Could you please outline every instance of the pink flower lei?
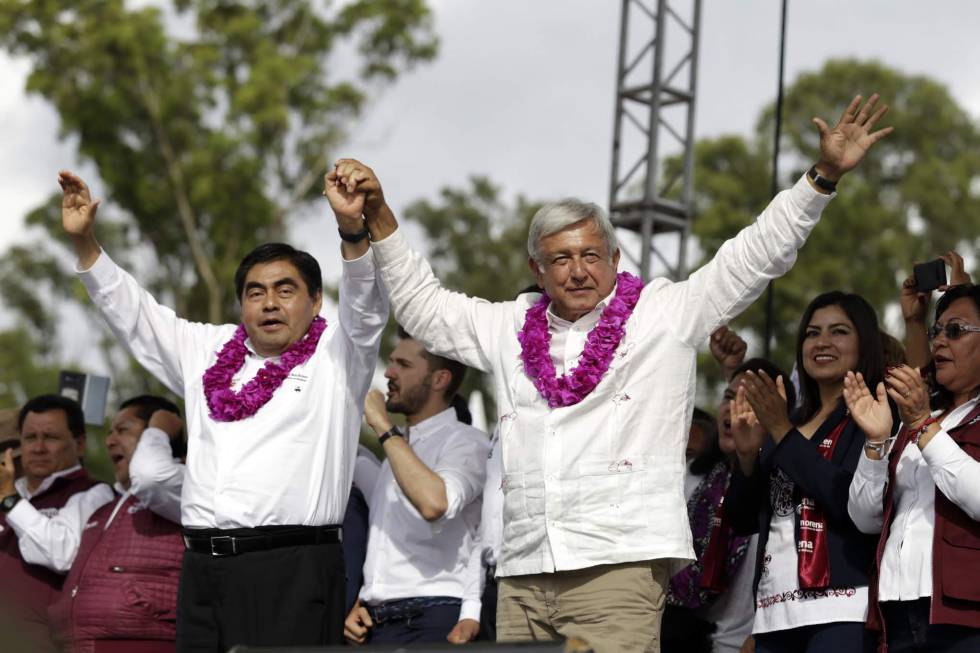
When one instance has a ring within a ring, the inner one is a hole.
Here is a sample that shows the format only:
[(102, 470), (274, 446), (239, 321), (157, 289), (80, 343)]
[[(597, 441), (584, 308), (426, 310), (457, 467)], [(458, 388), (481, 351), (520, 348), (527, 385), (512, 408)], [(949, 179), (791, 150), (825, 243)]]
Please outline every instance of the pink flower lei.
[(548, 330), (546, 311), (551, 299), (546, 293), (526, 312), (524, 325), (517, 337), (522, 346), (521, 357), (526, 372), (539, 392), (552, 408), (570, 406), (578, 403), (594, 390), (608, 369), (613, 356), (625, 333), (625, 326), (639, 298), (643, 285), (642, 280), (631, 274), (622, 272), (617, 275), (617, 289), (614, 297), (603, 311), (597, 324), (589, 333), (582, 355), (576, 368), (559, 378), (550, 355), (551, 335)]
[(244, 325), (239, 325), (233, 336), (221, 349), (214, 364), (203, 374), (203, 388), (211, 419), (223, 422), (242, 420), (253, 415), (270, 400), (273, 394), (281, 385), (293, 368), (306, 362), (315, 351), (320, 338), (326, 327), (326, 320), (318, 315), (312, 322), (303, 338), (292, 344), (281, 356), (279, 362), (269, 360), (257, 374), (237, 392), (231, 389), (232, 379), (244, 364), (247, 349), (244, 343), (247, 336)]

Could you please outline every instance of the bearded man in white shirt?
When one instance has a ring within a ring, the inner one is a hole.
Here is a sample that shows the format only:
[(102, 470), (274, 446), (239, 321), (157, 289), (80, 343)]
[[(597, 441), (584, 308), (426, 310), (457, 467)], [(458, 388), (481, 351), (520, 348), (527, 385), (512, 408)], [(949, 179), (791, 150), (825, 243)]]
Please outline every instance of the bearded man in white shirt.
[(644, 285), (632, 275), (617, 274), (620, 256), (613, 227), (599, 206), (574, 200), (543, 206), (531, 223), (528, 240), (529, 266), (545, 295), (526, 294), (514, 302), (492, 303), (444, 290), (425, 261), (408, 246), (373, 171), (355, 160), (339, 160), (334, 175), (349, 187), (362, 190), (373, 208), (365, 214), (372, 238), (372, 249), (398, 321), (429, 350), (494, 375), (503, 461), (504, 536), (497, 572), (500, 578), (497, 640), (545, 640), (576, 636), (588, 641), (599, 651), (658, 651), (664, 585), (670, 573), (693, 559), (693, 551), (683, 495), (684, 451), (694, 402), (696, 351), (712, 332), (747, 308), (773, 279), (787, 272), (842, 176), (859, 163), (870, 147), (892, 129), (871, 130), (887, 109), (875, 110), (876, 94), (865, 104), (856, 96), (833, 128), (815, 117), (820, 136), (820, 159), (793, 188), (779, 194), (757, 220), (720, 248), (713, 260), (682, 282), (654, 279)]
[[(464, 643), (473, 639), (479, 630), (480, 601), (466, 600), (467, 568), (476, 539), (487, 454), (491, 444), (484, 433), (459, 421), (453, 404), (466, 368), (457, 362), (428, 354), (419, 342), (402, 333), (384, 375), (389, 379), (387, 402), (379, 390), (369, 392), (364, 414), (387, 454), (370, 497), (370, 524), (363, 585), (358, 600), (345, 622), (345, 635), (351, 643), (391, 644)], [(392, 424), (388, 411), (405, 414), (408, 430), (404, 433)]]
[(376, 360), (380, 336), (388, 314), (386, 299), (379, 289), (362, 218), (365, 196), (329, 181), (325, 188), (343, 240), (338, 320), (320, 317), (322, 280), (318, 263), (308, 254), (281, 243), (260, 245), (244, 258), (235, 275), (236, 294), (241, 304), (241, 325), (194, 324), (161, 305), (102, 250), (94, 234), (97, 205), (81, 178), (63, 171), (58, 179), (63, 191), (62, 224), (77, 253), (77, 272), (112, 331), (148, 371), (185, 400), (188, 452), (181, 496), (181, 518), (185, 543), (177, 615), (177, 651), (221, 652), (236, 646), (299, 646), (343, 642), (345, 576), (341, 548), (341, 524), (350, 488), (363, 402)]

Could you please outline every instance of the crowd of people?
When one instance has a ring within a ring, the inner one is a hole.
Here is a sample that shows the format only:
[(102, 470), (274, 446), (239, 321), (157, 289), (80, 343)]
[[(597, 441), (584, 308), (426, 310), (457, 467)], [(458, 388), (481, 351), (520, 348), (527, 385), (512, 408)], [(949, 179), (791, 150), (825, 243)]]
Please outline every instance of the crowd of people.
[[(5, 614), (30, 650), (218, 652), (239, 645), (405, 644), (438, 642), (583, 640), (598, 653), (628, 651), (937, 651), (980, 651), (980, 406), (980, 296), (954, 252), (946, 256), (955, 271), (927, 330), (928, 295), (912, 279), (901, 286), (905, 346), (881, 331), (874, 309), (858, 295), (834, 290), (815, 297), (801, 317), (792, 372), (760, 358), (746, 360), (746, 342), (725, 326), (791, 266), (841, 180), (891, 128), (874, 129), (888, 108), (856, 96), (833, 127), (816, 117), (821, 152), (817, 163), (688, 279), (642, 281), (620, 269), (614, 226), (598, 205), (569, 199), (542, 207), (530, 222), (528, 264), (536, 284), (509, 302), (492, 303), (445, 289), (399, 227), (374, 171), (354, 159), (340, 159), (323, 181), (341, 238), (342, 273), (336, 317), (322, 315), (321, 268), (311, 255), (281, 243), (262, 244), (244, 257), (234, 277), (241, 324), (213, 325), (188, 322), (160, 303), (103, 251), (95, 236), (97, 202), (79, 176), (63, 171), (63, 227), (76, 252), (78, 274), (110, 330), (142, 366), (184, 402), (184, 415), (166, 398), (140, 395), (121, 403), (106, 440), (117, 482), (110, 488), (84, 471), (85, 425), (78, 404), (54, 394), (33, 398), (18, 412), (19, 460), (9, 448), (0, 462), (0, 566)], [(491, 437), (471, 427), (458, 391), (468, 366), (490, 374), (499, 415)], [(708, 340), (728, 384), (716, 417), (694, 406), (697, 350)], [(387, 394), (369, 389), (389, 309), (402, 329), (385, 371)], [(385, 454), (382, 462), (357, 442), (363, 416)]]

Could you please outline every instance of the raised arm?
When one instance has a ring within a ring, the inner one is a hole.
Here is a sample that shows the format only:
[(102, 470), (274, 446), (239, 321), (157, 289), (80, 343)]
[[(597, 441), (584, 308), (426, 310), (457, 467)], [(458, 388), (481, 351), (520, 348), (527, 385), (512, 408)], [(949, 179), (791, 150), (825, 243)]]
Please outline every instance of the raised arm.
[(873, 131), (875, 125), (887, 111), (887, 106), (875, 109), (879, 96), (874, 93), (862, 107), (861, 96), (855, 97), (834, 127), (829, 127), (820, 117), (813, 120), (820, 134), (820, 158), (813, 168), (815, 179), (808, 175), (792, 188), (777, 195), (756, 221), (721, 246), (713, 259), (691, 275), (687, 282), (676, 284), (668, 301), (674, 305), (672, 312), (687, 318), (676, 322), (678, 336), (692, 346), (699, 346), (717, 327), (730, 321), (757, 299), (770, 281), (788, 272), (795, 262), (797, 254), (831, 198), (836, 183), (860, 162), (873, 145), (892, 131), (891, 127)]
[(747, 343), (734, 331), (723, 325), (712, 333), (709, 340), (710, 352), (723, 370), (725, 379), (731, 379), (733, 372), (743, 363), (747, 350)]
[[(386, 440), (383, 447), (396, 481), (404, 494), (426, 520), (430, 522), (453, 518), (465, 507), (481, 495), (485, 478), (485, 464), (489, 443), (481, 447), (471, 439), (460, 435), (447, 444), (434, 469), (426, 465), (415, 453), (403, 437), (392, 437)], [(375, 389), (369, 392), (365, 401), (365, 419), (379, 437), (393, 427), (384, 404), (384, 395)]]
[(59, 175), (59, 183), (63, 190), (62, 217), (63, 227), (73, 243), (78, 259), (76, 269), (92, 300), (117, 338), (146, 369), (176, 394), (183, 395), (183, 377), (182, 352), (197, 356), (205, 352), (208, 344), (204, 330), (216, 328), (188, 322), (177, 317), (173, 310), (161, 305), (128, 274), (116, 265), (101, 249), (95, 237), (95, 215), (100, 200), (93, 200), (86, 184), (73, 173), (62, 171)]
[[(430, 522), (439, 520), (446, 514), (449, 507), (448, 493), (445, 481), (422, 461), (418, 457), (403, 437), (390, 437), (383, 445), (386, 456), (390, 464), (396, 481), (406, 496), (423, 518)], [(366, 421), (379, 437), (392, 429), (394, 425), (387, 412), (383, 394), (375, 388), (367, 393), (364, 413)]]
[(378, 270), (398, 322), (431, 353), (453, 359), (482, 371), (489, 371), (506, 319), (513, 317), (509, 304), (494, 304), (445, 289), (440, 283), (425, 260), (409, 247), (390, 208), (386, 203), (376, 176), (360, 163), (349, 159), (341, 159), (334, 174), (341, 184), (364, 194), (363, 214), (371, 234), (371, 247)]
[(141, 435), (129, 464), (130, 492), (155, 513), (176, 523), (180, 523), (180, 501), (186, 466), (174, 458), (171, 440), (179, 438), (183, 427), (181, 419), (174, 413), (164, 410), (157, 410), (152, 415), (147, 428)]

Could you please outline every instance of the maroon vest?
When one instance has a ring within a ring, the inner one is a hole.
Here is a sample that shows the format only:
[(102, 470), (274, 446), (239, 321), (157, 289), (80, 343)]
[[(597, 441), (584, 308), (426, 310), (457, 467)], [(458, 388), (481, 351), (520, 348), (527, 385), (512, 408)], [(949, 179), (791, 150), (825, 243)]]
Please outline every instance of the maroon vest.
[[(945, 496), (937, 487), (935, 491), (935, 522), (932, 569), (933, 587), (929, 623), (961, 625), (980, 629), (980, 522), (975, 521)], [(903, 427), (889, 456), (889, 475), (884, 500), (883, 527), (879, 541), (875, 567), (869, 585), (869, 609), (868, 627), (883, 632), (881, 651), (887, 650), (887, 641), (884, 635), (884, 622), (877, 599), (879, 570), (894, 514), (894, 500), (893, 491), (897, 464), (906, 446), (912, 446), (909, 432)], [(976, 460), (980, 460), (980, 404), (958, 425), (948, 431), (951, 438), (968, 454)]]
[[(13, 612), (24, 630), (25, 638), (40, 645), (49, 641), (49, 632), (47, 610), (50, 602), (56, 597), (65, 577), (40, 565), (29, 564), (22, 559), (16, 534), (6, 521), (6, 514), (0, 513), (0, 585), (5, 609)], [(100, 482), (90, 477), (85, 470), (81, 469), (64, 476), (57, 477), (49, 488), (29, 499), (32, 506), (43, 513), (58, 512), (73, 494), (86, 491)]]
[(157, 515), (130, 496), (118, 510), (109, 527), (104, 527), (118, 504), (115, 500), (97, 510), (85, 526), (78, 553), (60, 595), (50, 607), (52, 627), (73, 652), (93, 651), (98, 640), (155, 640), (161, 642), (174, 642), (175, 636), (177, 590), (184, 546), (179, 525)]

